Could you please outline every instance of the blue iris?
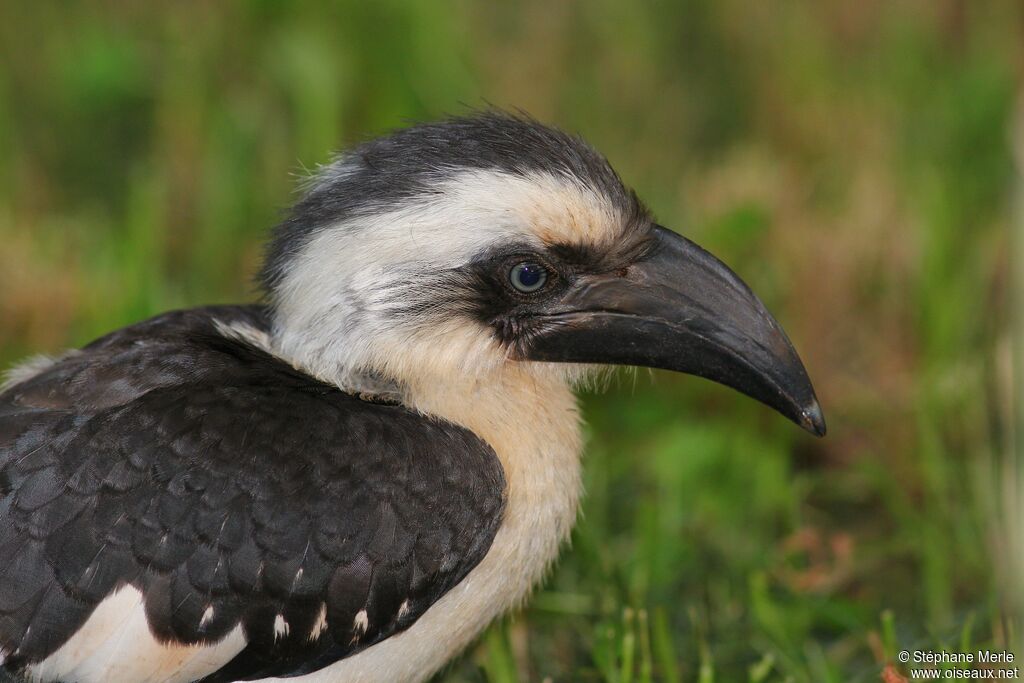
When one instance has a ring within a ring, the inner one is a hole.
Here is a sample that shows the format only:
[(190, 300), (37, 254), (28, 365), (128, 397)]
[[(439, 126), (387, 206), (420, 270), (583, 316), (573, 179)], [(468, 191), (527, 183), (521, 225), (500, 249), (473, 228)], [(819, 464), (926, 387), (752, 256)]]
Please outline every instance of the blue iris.
[(547, 278), (547, 270), (542, 266), (536, 263), (524, 262), (513, 267), (510, 273), (510, 281), (514, 288), (523, 293), (532, 293), (542, 288), (546, 282)]

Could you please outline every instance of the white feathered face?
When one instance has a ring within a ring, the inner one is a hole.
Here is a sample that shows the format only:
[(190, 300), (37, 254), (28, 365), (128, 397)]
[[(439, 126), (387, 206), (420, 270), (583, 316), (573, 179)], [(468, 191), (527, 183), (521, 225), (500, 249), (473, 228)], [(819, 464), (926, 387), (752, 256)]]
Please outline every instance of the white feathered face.
[(599, 364), (657, 367), (695, 374), (726, 384), (773, 407), (815, 433), (824, 433), (824, 423), (806, 372), (784, 332), (748, 287), (725, 265), (693, 243), (657, 225), (602, 157), (579, 140), (529, 121), (490, 115), (409, 129), (362, 146), (325, 169), (289, 219), (277, 230), (263, 275), (275, 313), (274, 351), (315, 375), (345, 387), (368, 375), (405, 387), (493, 380), (500, 371), (570, 382), (582, 369)]
[(426, 195), (413, 196), (381, 213), (357, 216), (320, 230), (291, 258), (273, 294), (276, 316), (277, 351), (325, 378), (344, 372), (370, 370), (399, 380), (485, 374), (505, 364), (516, 362), (530, 331), (521, 325), (530, 309), (546, 301), (582, 274), (625, 268), (642, 250), (652, 225), (639, 205), (625, 209), (577, 180), (544, 172), (516, 175), (497, 170), (469, 169), (452, 174)]

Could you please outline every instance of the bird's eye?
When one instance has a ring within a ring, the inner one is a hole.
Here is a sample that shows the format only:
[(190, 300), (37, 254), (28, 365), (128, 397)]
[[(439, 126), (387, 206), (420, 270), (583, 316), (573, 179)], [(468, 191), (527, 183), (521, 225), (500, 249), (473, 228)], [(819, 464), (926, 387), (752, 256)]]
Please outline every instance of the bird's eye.
[(545, 285), (548, 275), (547, 270), (540, 264), (529, 262), (524, 262), (516, 265), (511, 269), (509, 277), (513, 287), (520, 292), (525, 293), (532, 293), (538, 291)]

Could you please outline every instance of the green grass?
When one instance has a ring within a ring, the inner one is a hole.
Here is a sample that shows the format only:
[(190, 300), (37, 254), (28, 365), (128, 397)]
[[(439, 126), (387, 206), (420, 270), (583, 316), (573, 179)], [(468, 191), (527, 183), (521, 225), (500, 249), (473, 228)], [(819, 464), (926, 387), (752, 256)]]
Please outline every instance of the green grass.
[(287, 3), (264, 0), (216, 4), (4, 3), (0, 17), (0, 360), (5, 365), (29, 353), (55, 351), (171, 307), (251, 299), (261, 239), (293, 197), (294, 178), (349, 143), (404, 123), (485, 104), (520, 108), (590, 138), (649, 203), (661, 221), (693, 237), (733, 265), (778, 314), (805, 359), (829, 418), (830, 436), (818, 442), (760, 406), (700, 380), (657, 373), (622, 374), (607, 392), (582, 397), (589, 425), (585, 502), (571, 548), (526, 610), (496, 625), (440, 678), (445, 681), (770, 682), (874, 681), (897, 649), (1005, 647), (1021, 635), (1012, 589), (1020, 587), (996, 492), (1016, 458), (1011, 305), (1014, 290), (1010, 204), (1015, 181), (1009, 139), (1024, 53), (1024, 10), (1014, 1), (749, 3), (738, 0), (647, 3), (537, 1), (511, 4), (476, 2)]

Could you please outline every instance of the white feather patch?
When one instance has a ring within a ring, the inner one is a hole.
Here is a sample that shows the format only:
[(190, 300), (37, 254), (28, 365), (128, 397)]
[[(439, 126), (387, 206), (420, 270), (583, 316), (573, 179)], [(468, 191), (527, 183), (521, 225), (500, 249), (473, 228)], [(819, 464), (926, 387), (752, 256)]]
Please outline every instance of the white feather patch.
[(3, 378), (0, 382), (0, 393), (5, 391), (34, 377), (51, 367), (59, 361), (81, 352), (77, 350), (69, 350), (57, 356), (50, 356), (43, 354), (30, 357), (3, 373)]
[(274, 631), (275, 639), (287, 637), (290, 631), (290, 625), (285, 620), (282, 614), (278, 614), (275, 619), (274, 626)]
[(248, 344), (273, 355), (271, 337), (265, 331), (258, 329), (247, 323), (239, 321), (225, 322), (217, 319), (214, 323), (219, 333), (226, 337)]
[(353, 631), (356, 633), (357, 637), (363, 635), (367, 631), (369, 623), (368, 620), (368, 612), (364, 609), (358, 612), (355, 617), (353, 623)]
[(51, 656), (28, 669), (29, 676), (36, 681), (73, 681), (77, 683), (100, 683), (112, 681), (129, 681), (137, 683), (185, 683), (204, 676), (222, 667), (245, 647), (246, 642), (240, 625), (235, 627), (225, 638), (213, 645), (180, 645), (159, 643), (152, 635), (145, 614), (142, 594), (138, 589), (128, 586), (119, 590), (100, 603), (83, 626)]
[(318, 617), (308, 638), (312, 641), (316, 641), (327, 627), (326, 603), (321, 603)]

